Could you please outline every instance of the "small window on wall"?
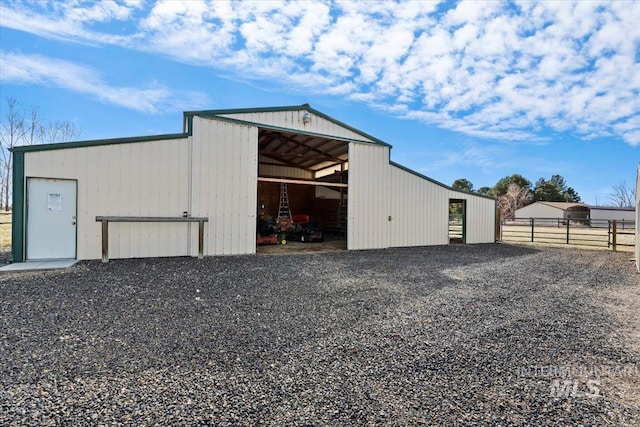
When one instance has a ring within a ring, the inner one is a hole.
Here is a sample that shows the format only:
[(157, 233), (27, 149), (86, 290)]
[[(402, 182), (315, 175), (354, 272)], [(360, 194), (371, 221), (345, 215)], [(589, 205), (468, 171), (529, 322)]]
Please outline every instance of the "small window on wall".
[(464, 199), (449, 199), (449, 213), (448, 228), (449, 244), (462, 244), (466, 243), (466, 204)]

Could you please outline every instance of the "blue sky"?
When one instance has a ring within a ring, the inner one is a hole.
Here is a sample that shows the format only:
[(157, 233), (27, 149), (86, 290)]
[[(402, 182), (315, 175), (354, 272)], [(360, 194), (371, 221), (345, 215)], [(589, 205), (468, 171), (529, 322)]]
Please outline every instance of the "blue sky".
[(623, 180), (633, 185), (640, 154), (640, 1), (456, 2), (419, 1), (403, 2), (338, 2), (114, 1), (1, 1), (0, 6), (0, 78), (3, 115), (7, 97), (15, 98), (25, 110), (35, 104), (48, 120), (68, 120), (81, 130), (80, 140), (181, 132), (183, 110), (239, 108), (307, 104), (393, 145), (391, 159), (447, 184), (464, 177), (477, 187), (491, 186), (503, 176), (519, 173), (532, 180), (561, 173), (587, 203), (606, 203), (613, 186)]

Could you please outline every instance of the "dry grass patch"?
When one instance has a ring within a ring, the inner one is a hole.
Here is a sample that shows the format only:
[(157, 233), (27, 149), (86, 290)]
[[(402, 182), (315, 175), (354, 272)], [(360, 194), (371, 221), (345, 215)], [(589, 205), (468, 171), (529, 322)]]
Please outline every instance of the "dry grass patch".
[(11, 225), (12, 217), (11, 213), (0, 213), (0, 248), (11, 247)]

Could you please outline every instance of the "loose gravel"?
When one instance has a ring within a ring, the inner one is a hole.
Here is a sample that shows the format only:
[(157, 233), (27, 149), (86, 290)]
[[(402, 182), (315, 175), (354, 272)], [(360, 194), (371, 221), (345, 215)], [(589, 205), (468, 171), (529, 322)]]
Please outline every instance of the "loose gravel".
[(0, 425), (501, 425), (640, 425), (640, 402), (632, 397), (640, 395), (639, 348), (627, 340), (629, 325), (615, 310), (614, 294), (638, 298), (639, 281), (626, 254), (492, 244), (292, 255), (115, 260), (107, 264), (85, 261), (63, 271), (0, 274)]

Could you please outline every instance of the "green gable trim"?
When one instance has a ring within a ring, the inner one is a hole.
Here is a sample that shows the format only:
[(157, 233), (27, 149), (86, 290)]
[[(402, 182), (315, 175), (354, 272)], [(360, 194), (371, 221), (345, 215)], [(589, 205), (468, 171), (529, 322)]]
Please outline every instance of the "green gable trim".
[(258, 127), (256, 128), (272, 130), (279, 132), (302, 135), (326, 139), (330, 139), (338, 141), (350, 142), (364, 144), (373, 144), (372, 142), (325, 134), (323, 134), (295, 129), (263, 124), (261, 123), (247, 121), (233, 118), (214, 115), (199, 115), (200, 118), (232, 123), (245, 126)]
[(24, 261), (24, 227), (25, 217), (24, 212), (26, 200), (25, 199), (25, 172), (24, 153), (20, 152), (13, 153), (12, 200), (12, 262), (16, 263)]
[(186, 115), (197, 115), (206, 114), (210, 115), (233, 114), (251, 113), (272, 112), (292, 111), (307, 110), (311, 108), (309, 104), (301, 104), (303, 105), (289, 106), (263, 107), (251, 108), (222, 109), (207, 110), (187, 111), (183, 113)]
[(193, 135), (193, 115), (190, 115), (184, 114), (184, 124), (183, 131), (186, 135), (191, 136)]
[(494, 232), (494, 242), (498, 242), (500, 239), (500, 217), (498, 201), (496, 198), (495, 203), (495, 211)]
[(356, 133), (364, 137), (373, 141), (378, 144), (386, 146), (392, 149), (392, 145), (373, 136), (368, 134), (345, 123), (331, 117), (321, 112), (310, 107), (309, 104), (303, 104), (307, 106), (306, 110), (338, 125)]
[(87, 147), (111, 145), (132, 143), (147, 142), (166, 140), (186, 139), (189, 135), (186, 133), (180, 133), (176, 134), (170, 134), (147, 136), (108, 139), (94, 140), (47, 144), (23, 146), (14, 147), (11, 151), (18, 153), (42, 151), (76, 148)]
[(390, 161), (390, 165), (394, 166), (416, 176), (426, 180), (444, 188), (453, 191), (460, 193), (483, 198), (496, 201), (497, 199), (492, 197), (483, 195), (476, 193), (454, 188), (419, 173), (415, 171), (397, 163)]
[[(185, 117), (192, 117), (196, 115), (204, 117), (208, 117), (232, 114), (260, 113), (271, 112), (294, 111), (299, 111), (303, 110), (323, 118), (339, 126), (349, 130), (366, 138), (372, 141), (373, 143), (391, 147), (391, 145), (358, 129), (355, 128), (312, 108), (309, 104), (304, 104), (297, 106), (263, 107), (264, 108), (252, 108), (232, 109), (214, 110), (192, 111), (184, 112)], [(262, 124), (258, 126), (264, 127)]]

